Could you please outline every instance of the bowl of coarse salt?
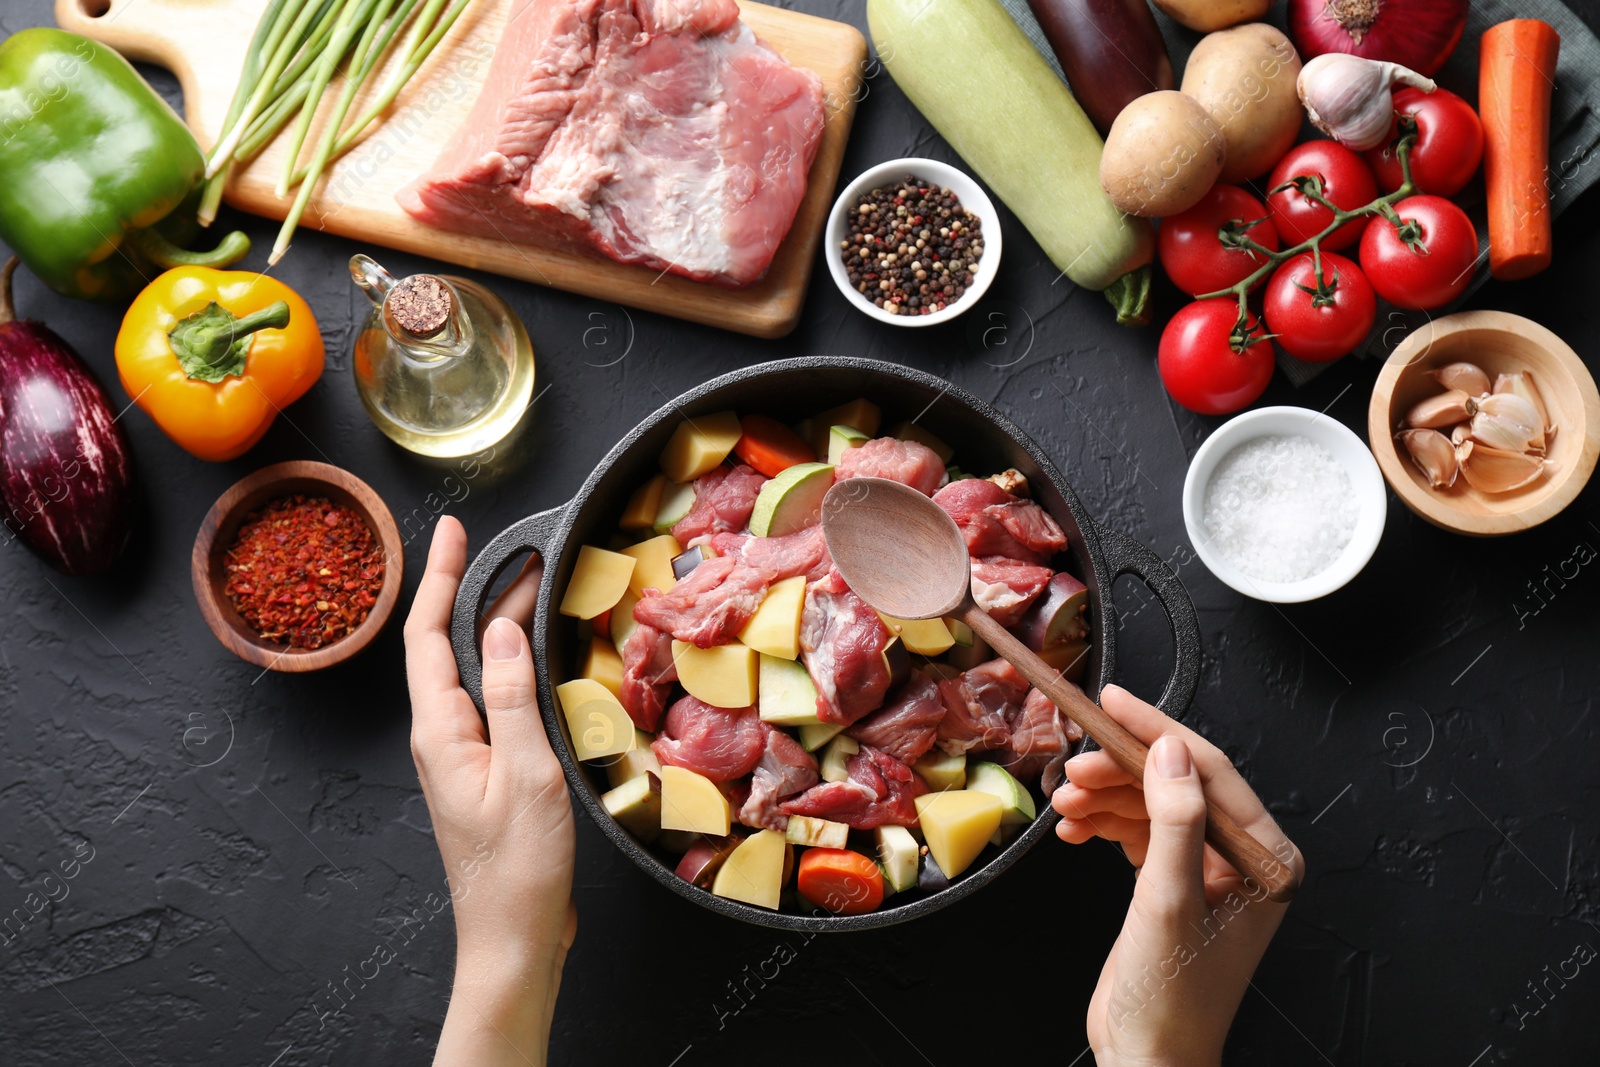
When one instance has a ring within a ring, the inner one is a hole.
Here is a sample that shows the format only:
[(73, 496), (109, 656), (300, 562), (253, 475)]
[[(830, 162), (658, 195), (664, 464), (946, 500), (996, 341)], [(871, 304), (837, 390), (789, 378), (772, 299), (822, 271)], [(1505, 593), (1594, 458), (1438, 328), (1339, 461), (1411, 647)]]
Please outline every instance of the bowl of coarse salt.
[(1252, 598), (1275, 603), (1295, 603), (1319, 598), (1345, 585), (1365, 566), (1379, 543), (1386, 520), (1387, 502), (1384, 480), (1369, 448), (1354, 432), (1337, 422), (1305, 407), (1279, 406), (1250, 411), (1223, 424), (1201, 445), (1188, 469), (1183, 492), (1183, 510), (1187, 532), (1201, 560), (1223, 583)]

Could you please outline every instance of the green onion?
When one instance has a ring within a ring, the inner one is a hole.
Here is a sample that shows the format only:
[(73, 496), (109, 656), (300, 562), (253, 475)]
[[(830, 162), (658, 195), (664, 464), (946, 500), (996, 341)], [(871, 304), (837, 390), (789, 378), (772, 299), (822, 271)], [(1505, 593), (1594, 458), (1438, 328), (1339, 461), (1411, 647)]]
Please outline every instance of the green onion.
[[(251, 161), (293, 122), (282, 170), (274, 190), (280, 199), (299, 186), (268, 262), (273, 265), (281, 258), (327, 166), (361, 140), (373, 128), (465, 10), (471, 0), (270, 0), (253, 36), (236, 91), (208, 161), (199, 214), (204, 224), (213, 220), (234, 164)], [(343, 83), (304, 166), (298, 164), (327, 90), (342, 64)], [(347, 127), (345, 120), (371, 74), (387, 62), (393, 52), (392, 71), (365, 110)], [(398, 47), (395, 39), (409, 22), (409, 30)]]

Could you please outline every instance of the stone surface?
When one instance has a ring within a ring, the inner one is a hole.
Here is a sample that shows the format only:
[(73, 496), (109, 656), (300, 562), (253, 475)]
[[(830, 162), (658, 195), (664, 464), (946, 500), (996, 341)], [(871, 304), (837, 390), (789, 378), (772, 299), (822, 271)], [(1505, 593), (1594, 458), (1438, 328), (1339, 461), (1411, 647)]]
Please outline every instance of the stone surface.
[[(1444, 535), (1392, 503), (1388, 531), (1367, 572), (1325, 601), (1280, 609), (1240, 598), (1206, 573), (1183, 534), (1178, 497), (1187, 459), (1217, 422), (1172, 407), (1154, 372), (1157, 333), (1116, 328), (1101, 298), (1062, 281), (1009, 215), (1005, 260), (991, 294), (955, 324), (917, 335), (872, 323), (849, 308), (818, 265), (803, 327), (782, 342), (761, 342), (498, 278), (484, 277), (524, 318), (538, 350), (540, 390), (530, 434), (482, 473), (425, 464), (389, 444), (365, 418), (351, 381), (349, 341), (368, 304), (347, 280), (348, 255), (372, 250), (397, 276), (437, 268), (432, 262), (303, 231), (277, 274), (312, 301), (329, 346), (327, 375), (243, 460), (213, 466), (183, 454), (138, 410), (125, 417), (143, 487), (144, 517), (126, 564), (108, 579), (63, 579), (12, 543), (0, 561), (0, 914), (30, 916), (0, 944), (0, 1063), (426, 1064), (449, 994), (454, 941), (449, 911), (432, 911), (445, 880), (407, 746), (408, 714), (399, 623), (354, 663), (313, 677), (262, 675), (215, 644), (192, 602), (187, 553), (204, 510), (236, 478), (279, 459), (331, 459), (372, 483), (405, 529), (408, 603), (438, 513), (462, 517), (477, 549), (510, 521), (565, 500), (619, 435), (678, 391), (751, 361), (823, 351), (902, 360), (950, 378), (998, 405), (1049, 449), (1095, 515), (1148, 544), (1179, 571), (1200, 610), (1207, 655), (1191, 722), (1230, 753), (1309, 857), (1311, 876), (1245, 998), (1231, 1038), (1229, 1065), (1591, 1063), (1600, 1055), (1600, 970), (1570, 963), (1577, 945), (1600, 946), (1600, 794), (1594, 697), (1600, 688), (1590, 566), (1531, 595), (1583, 543), (1600, 546), (1596, 489), (1542, 530), (1485, 542)], [(1133, 874), (1114, 847), (1046, 844), (975, 898), (906, 927), (809, 940), (724, 922), (649, 882), (580, 817), (577, 890), (581, 922), (555, 1021), (554, 1064), (952, 1064), (993, 1057), (997, 1039), (1084, 1064), (1083, 1010), (1124, 911)], [(1474, 303), (1532, 315), (1594, 357), (1600, 206), (1592, 196), (1560, 221), (1555, 268), (1529, 283), (1489, 286)], [(955, 158), (882, 73), (873, 73), (843, 173), (898, 155)], [(64, 334), (125, 404), (110, 357), (119, 311), (56, 299), (22, 273), (17, 303)], [(1147, 696), (1158, 691), (1169, 655), (1159, 608), (1139, 586), (1120, 582), (1124, 682)], [(1265, 402), (1305, 404), (1362, 431), (1375, 364), (1345, 361), (1301, 391), (1275, 381)], [(401, 947), (338, 1015), (329, 988), (362, 967), (380, 941)], [(6, 32), (51, 21), (48, 0), (7, 0), (0, 12)], [(952, 1017), (944, 977), (967, 980), (987, 1007)], [(256, 240), (258, 269), (275, 226), (227, 214)], [(859, 3), (795, 2), (864, 26)], [(1161, 281), (1157, 316), (1171, 315), (1180, 298)]]

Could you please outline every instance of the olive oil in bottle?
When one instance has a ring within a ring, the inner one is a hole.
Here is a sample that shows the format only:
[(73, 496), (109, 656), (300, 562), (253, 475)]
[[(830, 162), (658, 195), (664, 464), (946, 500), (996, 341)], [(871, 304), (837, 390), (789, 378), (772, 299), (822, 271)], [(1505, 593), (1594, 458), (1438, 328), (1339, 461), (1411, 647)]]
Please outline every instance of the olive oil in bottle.
[(463, 277), (420, 274), (397, 280), (372, 259), (360, 254), (349, 261), (353, 279), (374, 306), (355, 342), (353, 368), (360, 397), (374, 423), (391, 439), (413, 452), (432, 457), (454, 458), (477, 454), (508, 438), (519, 426), (532, 398), (535, 373), (533, 349), (525, 328), (513, 311), (493, 292)]

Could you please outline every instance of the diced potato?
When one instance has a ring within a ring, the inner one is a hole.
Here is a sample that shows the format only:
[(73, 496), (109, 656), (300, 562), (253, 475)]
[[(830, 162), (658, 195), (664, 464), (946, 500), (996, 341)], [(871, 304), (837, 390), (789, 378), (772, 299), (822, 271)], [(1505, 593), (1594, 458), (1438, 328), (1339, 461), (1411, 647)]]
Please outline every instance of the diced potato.
[(731, 810), (727, 799), (711, 780), (685, 768), (668, 765), (661, 768), (661, 827), (666, 830), (679, 830), (716, 836), (727, 836), (731, 825)]
[(672, 647), (680, 682), (689, 694), (715, 707), (734, 709), (750, 707), (756, 703), (758, 688), (758, 652), (741, 644), (724, 645), (703, 649), (674, 639)]
[(922, 795), (915, 800), (920, 825), (932, 856), (947, 877), (953, 878), (965, 870), (978, 856), (1000, 825), (1003, 807), (1000, 798), (989, 793), (972, 790), (950, 790)]
[(670, 482), (663, 473), (654, 476), (632, 494), (618, 524), (623, 530), (636, 531), (647, 531), (651, 529), (658, 513), (663, 491)]
[(628, 589), (638, 560), (630, 555), (585, 545), (580, 548), (579, 556), (559, 609), (560, 614), (581, 619), (590, 619), (613, 607)]
[(676, 582), (671, 563), (672, 559), (683, 550), (672, 534), (663, 534), (620, 550), (621, 554), (631, 557), (637, 561), (627, 588), (637, 597), (642, 597), (645, 588), (654, 588), (662, 592), (668, 591)]
[(942, 654), (956, 643), (952, 633), (942, 618), (922, 620), (905, 620), (879, 613), (880, 618), (891, 632), (899, 636), (906, 649), (911, 652), (930, 656)]
[(603, 808), (624, 827), (645, 843), (651, 843), (659, 837), (661, 832), (661, 791), (660, 780), (655, 774), (647, 773), (638, 775), (605, 793), (600, 797)]
[(881, 423), (881, 410), (877, 405), (862, 397), (818, 414), (811, 419), (810, 442), (819, 456), (826, 456), (828, 452), (829, 436), (834, 425), (852, 426), (870, 438), (876, 436)]
[(931, 790), (938, 791), (964, 788), (966, 781), (966, 754), (948, 755), (936, 748), (929, 752), (913, 765), (913, 770), (924, 780)]
[(772, 656), (793, 660), (799, 656), (799, 631), (805, 596), (806, 580), (804, 576), (796, 576), (778, 581), (770, 586), (764, 599), (741, 633), (739, 638), (745, 645)]
[(623, 596), (613, 608), (610, 614), (608, 630), (613, 644), (620, 656), (621, 649), (638, 625), (634, 615), (634, 609), (641, 598), (630, 589)]
[(949, 464), (954, 454), (954, 448), (918, 424), (910, 422), (901, 422), (893, 432), (893, 436), (902, 440), (913, 441), (924, 445), (936, 453), (944, 464)]
[(849, 826), (843, 823), (812, 817), (793, 815), (788, 818), (785, 834), (786, 840), (792, 844), (810, 847), (845, 848), (848, 840)]
[(652, 735), (636, 728), (634, 732), (633, 747), (606, 764), (607, 783), (613, 788), (647, 772), (655, 772), (659, 777), (662, 768), (651, 746), (653, 739)]
[(687, 419), (677, 427), (660, 458), (661, 468), (674, 482), (685, 483), (708, 472), (724, 461), (743, 433), (737, 413), (729, 411)]
[(580, 678), (559, 685), (556, 691), (567, 722), (575, 756), (580, 760), (597, 759), (626, 752), (633, 744), (635, 727), (615, 695), (597, 680)]
[(784, 879), (784, 870), (789, 847), (783, 834), (764, 829), (745, 839), (724, 862), (714, 881), (712, 890), (715, 895), (777, 910)]
[(589, 646), (582, 665), (581, 676), (598, 681), (614, 694), (620, 698), (623, 667), (620, 655), (610, 641), (601, 637), (595, 636), (590, 639)]
[(819, 724), (816, 688), (806, 668), (797, 661), (760, 653), (758, 672), (758, 704), (760, 717), (765, 721), (780, 726), (803, 726)]

